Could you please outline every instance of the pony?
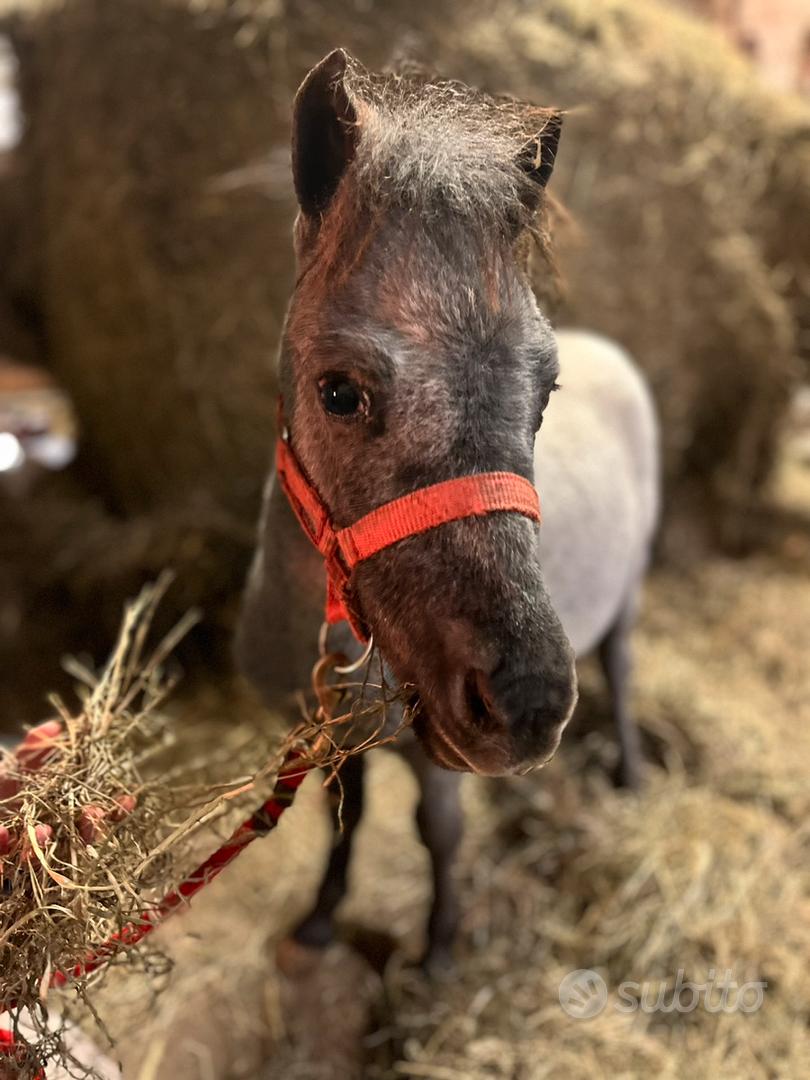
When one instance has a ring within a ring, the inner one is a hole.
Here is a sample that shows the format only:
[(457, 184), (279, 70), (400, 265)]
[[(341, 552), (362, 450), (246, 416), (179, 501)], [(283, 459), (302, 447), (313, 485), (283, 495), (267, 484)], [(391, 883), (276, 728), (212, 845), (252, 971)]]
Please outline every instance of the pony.
[[(297, 274), (280, 344), (279, 383), (290, 446), (338, 528), (393, 500), (443, 481), (500, 470), (541, 484), (543, 522), (512, 512), (468, 516), (408, 537), (356, 565), (351, 593), (393, 678), (413, 688), (419, 702), (413, 727), (397, 739), (420, 784), (417, 829), (430, 854), (434, 884), (424, 963), (433, 972), (450, 964), (459, 911), (451, 867), (463, 828), (458, 786), (464, 771), (499, 777), (541, 766), (553, 756), (577, 700), (575, 658), (598, 649), (607, 679), (621, 752), (621, 781), (634, 787), (639, 775), (640, 741), (629, 711), (630, 636), (658, 513), (657, 425), (650, 396), (641, 376), (620, 348), (587, 332), (553, 332), (531, 289), (530, 261), (537, 251), (550, 267), (545, 221), (546, 195), (561, 132), (562, 113), (478, 92), (458, 82), (399, 74), (372, 74), (340, 48), (311, 70), (295, 96), (291, 169), (299, 210), (294, 227)], [(307, 686), (323, 618), (324, 567), (271, 470), (236, 636), (237, 663), (271, 708), (296, 720), (296, 694)], [(333, 914), (345, 891), (353, 835), (363, 810), (363, 755), (355, 755), (342, 767), (342, 822), (315, 905), (293, 934), (302, 943), (322, 947), (333, 939)], [(359, 649), (345, 621), (330, 633), (330, 647), (355, 657)]]

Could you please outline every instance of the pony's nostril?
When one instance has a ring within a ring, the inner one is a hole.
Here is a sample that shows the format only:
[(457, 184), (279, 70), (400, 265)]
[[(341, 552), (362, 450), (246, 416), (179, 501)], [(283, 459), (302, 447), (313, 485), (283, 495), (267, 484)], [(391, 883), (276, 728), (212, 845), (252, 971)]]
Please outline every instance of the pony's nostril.
[(491, 719), (502, 724), (522, 756), (527, 759), (545, 756), (556, 748), (563, 728), (570, 715), (575, 697), (575, 682), (569, 671), (549, 671), (514, 675), (506, 666), (495, 671), (490, 679), (479, 680), (479, 689)]
[(473, 670), (468, 673), (465, 682), (466, 701), (469, 715), (472, 721), (477, 727), (484, 728), (490, 726), (493, 718), (497, 714), (488, 677), (483, 671)]

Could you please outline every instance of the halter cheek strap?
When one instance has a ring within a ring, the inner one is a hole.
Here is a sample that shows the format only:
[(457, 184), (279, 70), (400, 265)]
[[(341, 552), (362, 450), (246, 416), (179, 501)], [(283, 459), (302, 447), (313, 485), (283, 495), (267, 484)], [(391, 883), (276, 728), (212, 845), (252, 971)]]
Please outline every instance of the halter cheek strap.
[(353, 570), (362, 561), (403, 540), (456, 520), (498, 512), (515, 512), (539, 523), (541, 517), (538, 493), (532, 483), (523, 477), (509, 472), (493, 472), (463, 476), (428, 486), (384, 504), (345, 528), (335, 529), (328, 509), (305, 474), (291, 447), (287, 430), (282, 423), (276, 451), (276, 469), (280, 484), (307, 536), (324, 558), (327, 577), (326, 617), (329, 624), (347, 619), (358, 641), (367, 642), (369, 635), (352, 595), (351, 582)]

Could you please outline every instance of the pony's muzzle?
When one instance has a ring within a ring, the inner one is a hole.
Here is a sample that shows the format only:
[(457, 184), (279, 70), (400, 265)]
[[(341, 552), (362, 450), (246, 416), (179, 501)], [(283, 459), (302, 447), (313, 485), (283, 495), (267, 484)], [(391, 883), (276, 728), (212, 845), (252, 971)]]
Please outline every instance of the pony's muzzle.
[(575, 669), (569, 649), (561, 647), (542, 669), (530, 672), (515, 670), (515, 665), (506, 660), (485, 667), (461, 665), (444, 673), (442, 703), (425, 701), (426, 712), (415, 727), (429, 754), (439, 764), (447, 768), (493, 776), (525, 772), (543, 765), (554, 755), (577, 698)]
[(543, 673), (515, 674), (504, 664), (489, 677), (478, 680), (479, 693), (485, 705), (491, 724), (509, 739), (514, 766), (512, 771), (523, 772), (546, 764), (557, 750), (564, 730), (573, 712), (577, 697), (577, 685), (574, 667), (572, 663)]

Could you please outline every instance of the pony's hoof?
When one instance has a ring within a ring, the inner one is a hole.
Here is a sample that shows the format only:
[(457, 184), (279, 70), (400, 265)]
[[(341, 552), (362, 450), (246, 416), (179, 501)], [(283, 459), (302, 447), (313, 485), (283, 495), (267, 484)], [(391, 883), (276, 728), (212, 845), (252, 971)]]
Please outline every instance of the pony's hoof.
[(644, 785), (643, 773), (639, 763), (621, 760), (615, 769), (612, 776), (614, 788), (634, 793), (640, 792)]
[(451, 948), (446, 946), (435, 946), (428, 949), (422, 959), (420, 965), (422, 971), (430, 980), (440, 982), (453, 978), (457, 970), (457, 966)]
[(279, 971), (289, 978), (297, 979), (309, 975), (318, 968), (322, 961), (324, 950), (320, 948), (309, 946), (298, 941), (292, 937), (287, 937), (278, 942), (276, 949), (276, 963)]
[[(340, 943), (325, 949), (313, 949), (287, 938), (278, 948), (279, 967), (282, 977), (279, 981), (281, 1012), (286, 1038), (274, 1056), (272, 1076), (332, 1077), (356, 1080), (366, 1076), (364, 1037), (370, 1029), (382, 995), (382, 980), (352, 948)], [(287, 1062), (283, 1056), (289, 1046), (294, 1060)]]
[(308, 916), (292, 932), (292, 939), (301, 945), (312, 948), (323, 949), (332, 944), (335, 940), (334, 924), (331, 919), (315, 916)]

